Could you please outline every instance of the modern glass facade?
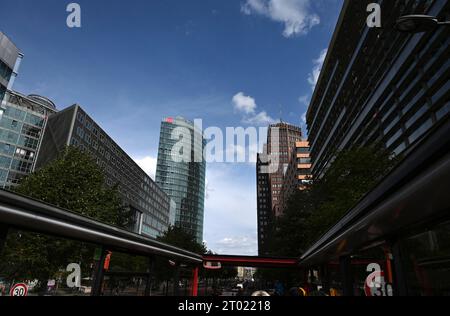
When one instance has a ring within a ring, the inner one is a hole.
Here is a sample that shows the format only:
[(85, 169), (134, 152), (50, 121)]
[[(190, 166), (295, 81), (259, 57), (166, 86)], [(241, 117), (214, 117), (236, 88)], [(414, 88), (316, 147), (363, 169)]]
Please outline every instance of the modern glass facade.
[(37, 168), (41, 167), (57, 157), (59, 152), (69, 145), (74, 146), (90, 154), (104, 171), (106, 178), (106, 185), (111, 186), (117, 185), (124, 205), (130, 208), (134, 215), (130, 230), (154, 238), (165, 232), (173, 220), (170, 213), (171, 209), (171, 202), (169, 198), (155, 183), (107, 134), (79, 105), (74, 105), (50, 117), (46, 128), (42, 146), (37, 164)]
[(2, 101), (8, 89), (11, 89), (14, 79), (17, 74), (18, 67), (19, 67), (22, 56), (18, 49), (7, 36), (0, 32), (0, 102)]
[(10, 188), (17, 185), (21, 179), (34, 170), (37, 157), (42, 140), (43, 132), (47, 122), (47, 117), (56, 112), (56, 109), (51, 101), (45, 102), (43, 97), (29, 96), (28, 97), (15, 92), (7, 91), (4, 99), (1, 103), (0, 112), (0, 188)]
[[(164, 191), (176, 204), (176, 212), (175, 225), (194, 235), (199, 243), (203, 242), (204, 201), (205, 193), (205, 182), (206, 162), (203, 158), (203, 150), (206, 144), (201, 131), (190, 122), (180, 117), (175, 118), (168, 118), (162, 121), (156, 175), (156, 182)], [(181, 150), (173, 150), (178, 147)]]
[(336, 151), (346, 149), (354, 145), (364, 145), (380, 142), (397, 155), (402, 154), (416, 143), (429, 131), (441, 121), (448, 119), (450, 110), (450, 66), (450, 29), (446, 27), (438, 28), (434, 31), (415, 34), (407, 34), (396, 31), (393, 27), (400, 16), (412, 14), (426, 14), (445, 19), (450, 9), (450, 4), (447, 0), (379, 1), (382, 9), (382, 28), (369, 28), (366, 24), (367, 13), (366, 8), (373, 0), (363, 1), (345, 1), (344, 6), (307, 114), (307, 119), (314, 175), (320, 177), (328, 167)]

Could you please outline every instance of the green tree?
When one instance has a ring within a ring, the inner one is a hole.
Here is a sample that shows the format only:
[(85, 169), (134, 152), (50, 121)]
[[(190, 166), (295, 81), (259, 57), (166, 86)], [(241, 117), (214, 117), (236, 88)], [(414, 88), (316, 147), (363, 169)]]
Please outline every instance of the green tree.
[(372, 190), (375, 186), (395, 165), (397, 161), (389, 151), (378, 145), (367, 147), (359, 147), (346, 151), (340, 152), (323, 178), (314, 184), (315, 196), (320, 198), (315, 199), (315, 206), (306, 224), (307, 236), (305, 247), (309, 246), (319, 238), (334, 225), (363, 198), (363, 196)]
[(386, 150), (378, 146), (355, 148), (338, 153), (335, 160), (322, 178), (314, 181), (307, 190), (296, 192), (290, 199), (283, 216), (275, 221), (273, 230), (273, 239), (270, 246), (272, 253), (279, 256), (298, 256), (335, 224), (367, 193), (372, 189), (389, 170), (395, 165), (397, 160)]
[(202, 244), (198, 243), (194, 235), (190, 234), (183, 229), (179, 227), (174, 226), (170, 226), (166, 232), (157, 238), (158, 241), (180, 248), (194, 253), (202, 255), (207, 252), (206, 246), (202, 242)]
[(123, 206), (116, 186), (111, 188), (106, 186), (104, 172), (89, 155), (74, 147), (68, 147), (62, 151), (58, 158), (38, 171), (25, 178), (15, 190), (18, 193), (56, 206), (108, 224), (122, 227), (126, 227), (129, 223), (130, 214)]
[[(43, 168), (25, 178), (15, 190), (18, 193), (103, 222), (112, 225), (124, 227), (128, 225), (129, 212), (123, 206), (116, 187), (112, 188), (106, 187), (103, 172), (89, 155), (73, 147), (68, 147), (52, 162)], [(86, 262), (91, 262), (93, 255), (94, 246), (79, 242), (33, 233), (12, 230), (8, 236), (0, 264), (0, 270), (6, 274), (7, 279), (40, 280), (41, 288), (46, 285), (46, 280), (53, 277), (70, 262), (83, 262), (82, 268), (88, 269)]]

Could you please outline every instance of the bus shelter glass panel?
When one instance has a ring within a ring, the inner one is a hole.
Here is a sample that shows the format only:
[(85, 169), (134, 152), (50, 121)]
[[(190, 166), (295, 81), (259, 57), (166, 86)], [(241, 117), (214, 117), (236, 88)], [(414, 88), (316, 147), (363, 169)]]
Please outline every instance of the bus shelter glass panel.
[(386, 245), (381, 245), (365, 250), (363, 250), (351, 256), (351, 268), (353, 275), (353, 292), (354, 296), (393, 296), (393, 275), (392, 254), (390, 248)]
[[(105, 273), (102, 286), (102, 295), (107, 296), (144, 296), (146, 292), (146, 288), (151, 286), (151, 283), (149, 279), (151, 276), (151, 260), (149, 257), (139, 256), (112, 251), (107, 251), (106, 259), (104, 265)], [(147, 292), (151, 295), (151, 291)]]
[(0, 254), (0, 295), (8, 296), (15, 285), (22, 284), (26, 287), (28, 296), (86, 296), (91, 294), (95, 261), (94, 257), (96, 245), (25, 231), (9, 229), (6, 239)]
[(446, 222), (419, 234), (400, 241), (402, 264), (408, 295), (413, 296), (450, 296), (450, 222)]

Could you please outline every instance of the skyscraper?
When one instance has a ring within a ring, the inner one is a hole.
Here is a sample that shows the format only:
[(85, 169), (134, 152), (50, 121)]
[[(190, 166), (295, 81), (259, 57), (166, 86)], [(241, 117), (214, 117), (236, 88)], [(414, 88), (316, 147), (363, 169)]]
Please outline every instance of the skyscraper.
[(256, 171), (257, 175), (257, 202), (258, 252), (260, 256), (269, 255), (269, 241), (271, 238), (274, 219), (282, 215), (285, 194), (283, 192), (283, 186), (286, 187), (286, 183), (285, 176), (288, 171), (293, 170), (293, 179), (289, 178), (292, 182), (297, 183), (296, 175), (297, 173), (297, 151), (296, 144), (301, 141), (302, 135), (300, 127), (281, 122), (269, 126), (267, 143), (264, 147), (263, 152), (257, 155)]
[(9, 189), (17, 185), (25, 176), (34, 171), (46, 125), (49, 115), (56, 113), (56, 107), (54, 103), (45, 97), (34, 95), (26, 96), (19, 93), (7, 90), (4, 99), (1, 103), (0, 112), (0, 187)]
[(171, 200), (138, 165), (108, 135), (79, 105), (74, 105), (49, 117), (42, 143), (36, 167), (41, 167), (55, 159), (66, 146), (74, 146), (89, 154), (104, 171), (106, 184), (111, 187), (117, 185), (120, 195), (125, 206), (129, 208), (133, 215), (132, 226), (128, 228), (137, 233), (152, 237), (156, 237), (165, 232), (171, 223), (171, 213), (175, 211), (171, 207)]
[(323, 175), (333, 160), (336, 152), (356, 146), (363, 146), (375, 143), (381, 143), (389, 150), (398, 155), (405, 152), (436, 126), (449, 118), (450, 106), (449, 56), (450, 32), (449, 27), (441, 27), (429, 32), (424, 32), (412, 35), (400, 32), (393, 28), (399, 17), (412, 14), (429, 15), (446, 20), (450, 7), (450, 2), (445, 0), (389, 1), (382, 1), (382, 28), (367, 26), (367, 5), (374, 0), (352, 1), (346, 0), (340, 15), (307, 115), (313, 174), (317, 178)]
[(203, 150), (206, 143), (203, 138), (202, 131), (191, 122), (181, 117), (175, 118), (167, 118), (162, 122), (161, 127), (160, 139), (156, 175), (156, 182), (164, 191), (176, 204), (176, 216), (175, 225), (196, 237), (198, 243), (203, 243), (204, 204), (205, 192), (205, 182), (206, 162), (203, 158)]
[(278, 171), (269, 174), (269, 178), (271, 190), (271, 206), (273, 214), (276, 217), (282, 215), (280, 206), (280, 202), (282, 193), (283, 179), (296, 148), (295, 146), (297, 142), (302, 140), (302, 133), (300, 127), (282, 122), (276, 124), (270, 125), (268, 132), (268, 137), (267, 146), (268, 154), (272, 160), (278, 162)]

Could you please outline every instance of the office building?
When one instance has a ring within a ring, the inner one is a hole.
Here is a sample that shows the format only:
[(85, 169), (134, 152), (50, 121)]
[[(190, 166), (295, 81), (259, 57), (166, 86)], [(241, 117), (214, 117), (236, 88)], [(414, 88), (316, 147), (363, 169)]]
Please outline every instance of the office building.
[(10, 39), (4, 34), (0, 31), (0, 102), (2, 101), (8, 89), (11, 89), (19, 67), (20, 66), (20, 62), (23, 56), (18, 49)]
[(283, 214), (289, 200), (296, 190), (305, 190), (308, 184), (312, 181), (310, 152), (309, 142), (306, 140), (296, 142), (296, 144), (291, 159), (284, 173), (280, 205), (281, 212)]
[(278, 217), (282, 215), (280, 205), (284, 175), (291, 160), (291, 158), (295, 151), (295, 146), (297, 142), (302, 140), (302, 133), (300, 127), (286, 123), (283, 122), (275, 124), (269, 126), (267, 146), (268, 154), (270, 155), (272, 163), (278, 163), (278, 171), (269, 174), (269, 178), (271, 190), (271, 206), (274, 217)]
[(26, 96), (19, 93), (7, 90), (0, 107), (0, 188), (5, 188), (10, 189), (18, 184), (22, 178), (34, 171), (48, 117), (56, 112), (56, 107), (54, 103), (45, 97), (34, 95)]
[(171, 211), (175, 211), (172, 204), (172, 209), (170, 199), (154, 182), (107, 134), (79, 105), (74, 105), (49, 117), (38, 158), (37, 168), (41, 167), (53, 160), (57, 157), (58, 153), (68, 146), (74, 146), (91, 155), (105, 172), (106, 180), (106, 185), (111, 186), (117, 185), (124, 205), (130, 209), (134, 215), (132, 227), (128, 228), (137, 233), (152, 237), (156, 237), (167, 230), (171, 222)]
[[(204, 204), (205, 192), (205, 182), (206, 162), (203, 158), (203, 150), (206, 144), (203, 138), (202, 131), (191, 122), (181, 117), (175, 118), (167, 118), (162, 121), (161, 128), (156, 175), (156, 182), (164, 191), (176, 204), (176, 216), (175, 225), (196, 237), (198, 243), (203, 243)], [(184, 147), (179, 150), (175, 150), (180, 144)]]
[(427, 133), (442, 121), (448, 119), (450, 108), (450, 58), (450, 29), (446, 27), (437, 28), (433, 31), (412, 34), (402, 33), (394, 29), (395, 22), (401, 16), (413, 14), (425, 14), (447, 20), (450, 9), (450, 2), (445, 0), (391, 1), (380, 1), (382, 10), (382, 28), (368, 27), (366, 21), (368, 15), (366, 8), (374, 0), (354, 1), (347, 0), (344, 4), (307, 114), (307, 121), (311, 146), (312, 172), (315, 177), (321, 177), (332, 162), (337, 151), (344, 150), (356, 145), (361, 146), (368, 145), (378, 142), (397, 155), (405, 153)]
[(297, 183), (296, 175), (296, 169), (297, 154), (296, 143), (301, 141), (302, 135), (300, 127), (282, 122), (269, 126), (268, 132), (267, 143), (264, 147), (263, 152), (257, 155), (256, 171), (257, 177), (257, 205), (258, 251), (261, 256), (269, 255), (270, 241), (272, 237), (273, 227), (273, 223), (275, 219), (283, 214), (284, 205), (286, 195), (282, 186), (286, 186), (285, 174), (289, 171), (293, 178), (288, 179), (293, 183)]
[(262, 153), (257, 154), (256, 175), (257, 173), (257, 213), (258, 247), (258, 252), (260, 256), (265, 256), (269, 255), (269, 243), (271, 238), (273, 218), (271, 203), (271, 197), (269, 173), (267, 172), (269, 164), (266, 152), (267, 152), (267, 145), (265, 145)]

